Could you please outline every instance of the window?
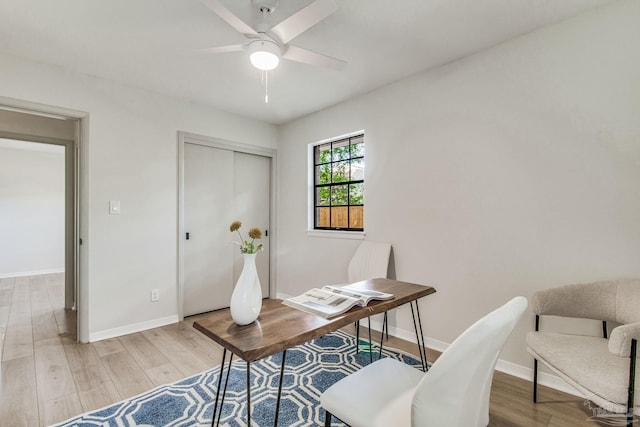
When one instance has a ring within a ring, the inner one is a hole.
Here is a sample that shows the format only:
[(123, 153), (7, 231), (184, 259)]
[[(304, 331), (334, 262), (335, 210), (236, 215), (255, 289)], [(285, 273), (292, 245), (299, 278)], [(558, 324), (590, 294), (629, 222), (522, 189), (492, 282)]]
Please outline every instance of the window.
[(361, 134), (320, 144), (314, 147), (314, 229), (326, 230), (364, 231), (364, 190), (365, 148), (364, 135)]

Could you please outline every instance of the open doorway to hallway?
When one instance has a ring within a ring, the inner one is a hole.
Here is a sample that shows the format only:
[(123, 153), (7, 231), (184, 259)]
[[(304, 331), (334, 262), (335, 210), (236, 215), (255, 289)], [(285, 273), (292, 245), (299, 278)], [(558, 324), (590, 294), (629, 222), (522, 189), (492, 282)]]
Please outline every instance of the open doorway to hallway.
[[(76, 310), (65, 305), (65, 156), (65, 146), (0, 138), (0, 233), (3, 237), (0, 247), (0, 303), (0, 357), (6, 353), (8, 358), (22, 357), (24, 352), (32, 352), (34, 341), (43, 337), (53, 338), (61, 334), (76, 341)], [(24, 327), (27, 318), (36, 329), (32, 331)], [(10, 323), (15, 325), (7, 335)]]
[[(78, 267), (77, 231), (78, 227), (77, 143), (79, 135), (77, 119), (61, 117), (47, 117), (0, 106), (0, 235), (4, 236), (0, 244), (0, 278), (36, 277), (57, 274), (56, 280), (62, 280), (62, 310), (70, 311), (64, 317), (65, 323), (78, 318), (75, 311), (78, 307), (77, 281)], [(31, 299), (44, 295), (43, 306), (50, 304), (47, 293), (29, 291), (29, 302), (37, 308), (39, 303)], [(67, 326), (65, 332), (77, 339), (77, 319), (72, 328)], [(9, 318), (7, 310), (0, 307), (0, 325)], [(2, 302), (6, 301), (7, 293), (4, 288)], [(11, 296), (14, 290), (12, 285)]]

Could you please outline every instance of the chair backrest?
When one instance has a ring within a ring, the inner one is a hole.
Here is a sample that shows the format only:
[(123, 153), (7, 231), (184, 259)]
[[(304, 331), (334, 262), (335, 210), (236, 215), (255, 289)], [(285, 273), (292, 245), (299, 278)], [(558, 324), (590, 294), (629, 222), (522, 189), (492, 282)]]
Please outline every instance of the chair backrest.
[(387, 278), (389, 260), (391, 248), (391, 244), (382, 242), (376, 242), (363, 240), (352, 257), (348, 267), (348, 281), (351, 283), (376, 278)]
[(525, 297), (519, 296), (477, 321), (455, 340), (437, 360), (418, 385), (414, 394), (412, 404), (412, 426), (487, 427), (489, 420), (489, 398), (494, 368), (501, 350), (518, 321), (527, 308), (528, 303)]
[(567, 317), (583, 318), (610, 321), (625, 324), (640, 322), (640, 312), (637, 308), (640, 304), (640, 279), (624, 279), (620, 280), (610, 280), (568, 285), (542, 290), (535, 293), (531, 300), (532, 311), (539, 315), (553, 315)]

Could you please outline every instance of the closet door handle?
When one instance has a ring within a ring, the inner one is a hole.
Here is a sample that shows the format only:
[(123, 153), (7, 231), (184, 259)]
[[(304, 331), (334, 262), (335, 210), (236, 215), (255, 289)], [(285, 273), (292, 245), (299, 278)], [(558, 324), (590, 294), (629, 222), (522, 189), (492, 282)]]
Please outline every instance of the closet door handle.
[(186, 234), (186, 240), (189, 240), (190, 238), (190, 234), (188, 231)]

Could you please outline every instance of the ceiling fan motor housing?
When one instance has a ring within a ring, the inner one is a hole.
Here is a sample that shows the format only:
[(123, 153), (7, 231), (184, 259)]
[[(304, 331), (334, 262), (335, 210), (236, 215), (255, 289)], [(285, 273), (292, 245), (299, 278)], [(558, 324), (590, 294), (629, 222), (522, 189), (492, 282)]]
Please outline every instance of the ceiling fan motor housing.
[(266, 71), (275, 69), (278, 65), (282, 52), (280, 47), (276, 42), (266, 38), (261, 38), (250, 42), (248, 49), (251, 63), (257, 68)]

